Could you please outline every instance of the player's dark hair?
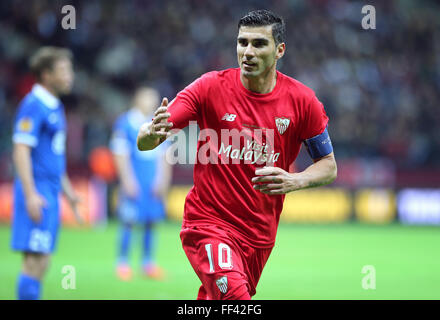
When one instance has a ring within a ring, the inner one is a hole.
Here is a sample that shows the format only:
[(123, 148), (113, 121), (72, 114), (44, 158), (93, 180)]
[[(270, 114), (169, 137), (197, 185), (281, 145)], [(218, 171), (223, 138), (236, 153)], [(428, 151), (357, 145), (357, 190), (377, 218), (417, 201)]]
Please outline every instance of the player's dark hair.
[(54, 65), (58, 60), (63, 59), (67, 59), (72, 60), (73, 55), (71, 51), (68, 49), (50, 46), (45, 46), (37, 50), (34, 55), (30, 58), (29, 63), (31, 71), (36, 77), (39, 82), (43, 72), (48, 70), (52, 70)]
[(272, 34), (276, 45), (277, 45), (285, 41), (285, 23), (282, 17), (277, 15), (271, 11), (265, 10), (255, 10), (257, 11), (252, 11), (248, 13), (239, 20), (238, 25), (239, 30), (241, 26), (254, 26), (256, 27), (261, 26), (265, 26), (272, 25)]

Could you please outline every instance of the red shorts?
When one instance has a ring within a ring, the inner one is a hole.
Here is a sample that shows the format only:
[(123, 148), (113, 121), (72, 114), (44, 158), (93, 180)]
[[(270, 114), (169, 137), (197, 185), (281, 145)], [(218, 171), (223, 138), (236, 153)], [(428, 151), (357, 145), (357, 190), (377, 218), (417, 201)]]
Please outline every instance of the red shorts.
[(197, 226), (197, 227), (182, 228), (180, 235), (183, 248), (192, 266), (202, 283), (197, 299), (231, 300), (248, 299), (256, 293), (256, 287), (264, 267), (271, 252), (272, 248), (254, 248), (236, 239), (233, 234), (215, 226)]

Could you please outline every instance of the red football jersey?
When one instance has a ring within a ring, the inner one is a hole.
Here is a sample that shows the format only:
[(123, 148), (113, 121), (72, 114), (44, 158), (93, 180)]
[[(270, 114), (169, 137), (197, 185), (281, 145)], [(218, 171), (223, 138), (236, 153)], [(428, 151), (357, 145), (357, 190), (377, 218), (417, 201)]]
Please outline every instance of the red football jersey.
[(323, 105), (316, 97), (313, 91), (298, 81), (277, 71), (276, 85), (270, 93), (260, 94), (247, 90), (240, 81), (240, 68), (206, 73), (182, 90), (170, 104), (168, 110), (171, 115), (168, 121), (173, 123), (173, 129), (186, 127), (190, 121), (196, 121), (201, 131), (197, 148), (197, 161), (194, 167), (194, 185), (186, 198), (184, 213), (183, 228), (201, 225), (217, 225), (230, 232), (253, 247), (268, 248), (274, 245), (280, 215), (283, 205), (284, 195), (268, 195), (254, 189), (251, 180), (255, 175), (255, 170), (266, 165), (279, 167), (287, 171), (297, 156), (303, 141), (320, 134), (325, 130), (328, 120)]

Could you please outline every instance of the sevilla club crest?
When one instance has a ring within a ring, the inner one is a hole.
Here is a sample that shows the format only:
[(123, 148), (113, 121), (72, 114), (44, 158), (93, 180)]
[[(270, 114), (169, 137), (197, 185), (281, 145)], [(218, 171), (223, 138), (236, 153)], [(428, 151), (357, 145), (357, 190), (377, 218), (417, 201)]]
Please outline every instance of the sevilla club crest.
[(282, 117), (284, 118), (275, 118), (276, 126), (278, 130), (281, 135), (286, 131), (289, 126), (290, 122), (290, 119), (286, 118)]
[(216, 280), (216, 283), (220, 291), (224, 294), (227, 292), (228, 286), (228, 281), (226, 276), (224, 276)]

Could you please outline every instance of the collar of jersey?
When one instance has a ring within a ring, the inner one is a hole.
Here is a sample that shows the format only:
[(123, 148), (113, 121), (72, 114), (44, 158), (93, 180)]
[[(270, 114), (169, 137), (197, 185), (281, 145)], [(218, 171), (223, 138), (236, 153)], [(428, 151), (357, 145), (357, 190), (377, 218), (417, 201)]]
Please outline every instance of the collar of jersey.
[(282, 82), (283, 78), (281, 73), (277, 70), (276, 72), (277, 74), (277, 78), (275, 86), (271, 92), (263, 94), (253, 92), (244, 87), (240, 79), (240, 68), (236, 68), (236, 81), (242, 92), (251, 97), (261, 99), (261, 100), (272, 99), (277, 96), (280, 91), (281, 85), (282, 87)]
[(136, 108), (133, 108), (128, 111), (128, 119), (131, 125), (135, 128), (137, 128), (145, 122), (147, 121), (148, 117), (144, 115), (141, 111)]
[(35, 84), (32, 89), (32, 91), (33, 95), (39, 99), (46, 106), (51, 109), (57, 109), (61, 101), (40, 84)]

